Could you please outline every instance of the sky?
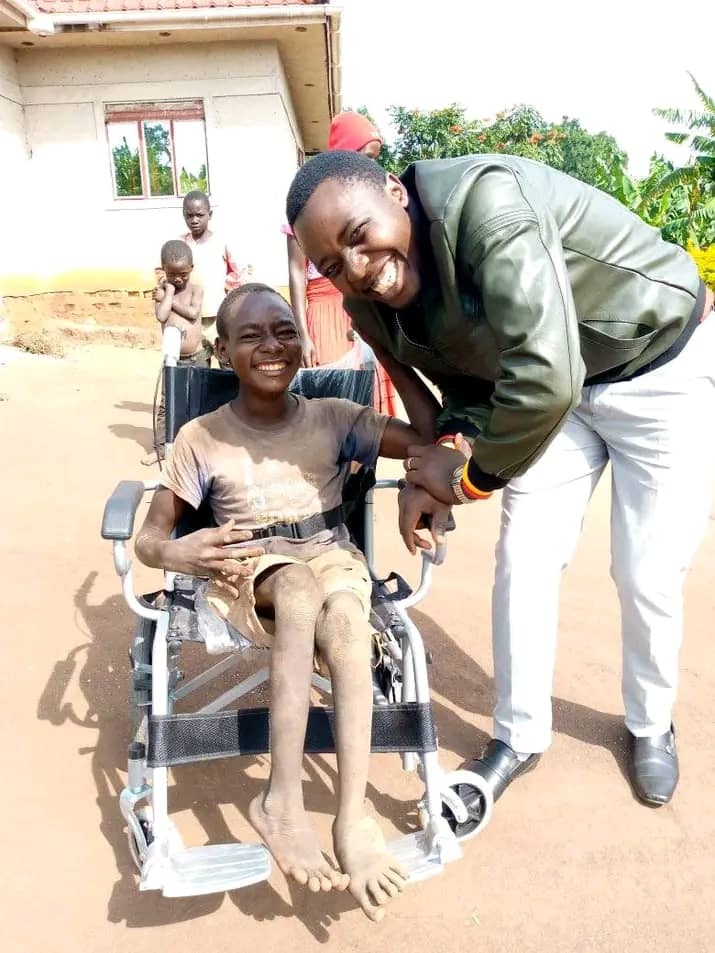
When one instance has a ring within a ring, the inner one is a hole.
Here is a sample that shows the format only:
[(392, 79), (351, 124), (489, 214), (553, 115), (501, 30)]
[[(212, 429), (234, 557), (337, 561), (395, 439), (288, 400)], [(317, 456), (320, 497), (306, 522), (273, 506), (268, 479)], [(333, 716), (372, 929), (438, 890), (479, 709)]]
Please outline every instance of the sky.
[(341, 24), (343, 108), (366, 106), (389, 139), (387, 107), (394, 104), (427, 110), (457, 102), (466, 107), (470, 118), (485, 118), (517, 104), (533, 105), (547, 120), (558, 121), (565, 115), (578, 119), (589, 132), (610, 132), (629, 155), (631, 174), (646, 174), (651, 153), (658, 150), (676, 161), (687, 161), (687, 150), (667, 144), (662, 135), (670, 126), (652, 114), (653, 107), (699, 108), (688, 70), (711, 96), (715, 97), (715, 60), (711, 27), (715, 24), (715, 0), (570, 0), (504, 0), (488, 3), (477, 0), (336, 0), (343, 11)]

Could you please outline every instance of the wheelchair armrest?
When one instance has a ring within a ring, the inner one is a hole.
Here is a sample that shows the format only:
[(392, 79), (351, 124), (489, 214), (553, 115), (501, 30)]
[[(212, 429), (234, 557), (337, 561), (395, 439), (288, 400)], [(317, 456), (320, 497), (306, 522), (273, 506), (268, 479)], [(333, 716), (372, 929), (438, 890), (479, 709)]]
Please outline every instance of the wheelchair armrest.
[(130, 540), (133, 534), (135, 517), (140, 502), (147, 487), (141, 481), (121, 481), (117, 486), (105, 505), (102, 522), (101, 533), (102, 538), (110, 540)]

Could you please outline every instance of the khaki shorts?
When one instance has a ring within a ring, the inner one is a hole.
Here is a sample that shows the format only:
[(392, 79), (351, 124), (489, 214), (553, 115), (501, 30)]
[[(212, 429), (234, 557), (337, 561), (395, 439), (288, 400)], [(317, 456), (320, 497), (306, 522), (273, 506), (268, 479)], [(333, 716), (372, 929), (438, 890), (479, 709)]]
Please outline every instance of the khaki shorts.
[(285, 555), (263, 555), (252, 560), (252, 574), (241, 581), (239, 596), (233, 599), (217, 586), (210, 584), (206, 592), (206, 599), (215, 611), (226, 620), (242, 635), (257, 647), (268, 647), (272, 644), (273, 620), (258, 617), (255, 602), (255, 581), (268, 570), (291, 564), (302, 564), (308, 566), (318, 582), (326, 599), (337, 592), (350, 592), (355, 594), (363, 609), (365, 621), (369, 619), (371, 608), (372, 584), (366, 562), (359, 552), (335, 548), (310, 559), (299, 559)]

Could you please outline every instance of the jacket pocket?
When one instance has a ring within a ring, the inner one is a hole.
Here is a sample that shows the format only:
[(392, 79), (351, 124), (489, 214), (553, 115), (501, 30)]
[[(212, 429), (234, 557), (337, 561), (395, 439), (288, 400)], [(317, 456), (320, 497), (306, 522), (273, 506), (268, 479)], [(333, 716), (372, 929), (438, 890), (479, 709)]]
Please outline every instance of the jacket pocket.
[(586, 367), (586, 378), (626, 365), (643, 354), (657, 333), (657, 329), (651, 329), (643, 333), (634, 334), (635, 331), (642, 331), (643, 326), (618, 322), (599, 322), (602, 326), (609, 326), (614, 330), (607, 332), (591, 324), (581, 323), (579, 329), (581, 353)]

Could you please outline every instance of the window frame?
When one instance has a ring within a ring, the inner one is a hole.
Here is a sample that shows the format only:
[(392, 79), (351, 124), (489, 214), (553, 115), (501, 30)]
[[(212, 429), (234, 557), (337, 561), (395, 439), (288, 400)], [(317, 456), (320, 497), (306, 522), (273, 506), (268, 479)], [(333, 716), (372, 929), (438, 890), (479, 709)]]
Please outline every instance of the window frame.
[[(210, 178), (207, 134), (204, 101), (200, 99), (184, 99), (180, 100), (160, 100), (103, 104), (103, 116), (109, 160), (112, 197), (114, 202), (165, 202), (181, 200), (185, 193), (181, 193), (181, 182), (177, 162), (174, 123), (185, 121), (201, 121), (203, 130), (206, 173), (206, 192), (210, 196)], [(139, 164), (142, 195), (117, 195), (116, 171), (110, 134), (110, 126), (133, 123), (136, 127), (139, 151)], [(144, 130), (144, 124), (148, 121), (168, 122), (171, 152), (172, 194), (152, 195)]]

